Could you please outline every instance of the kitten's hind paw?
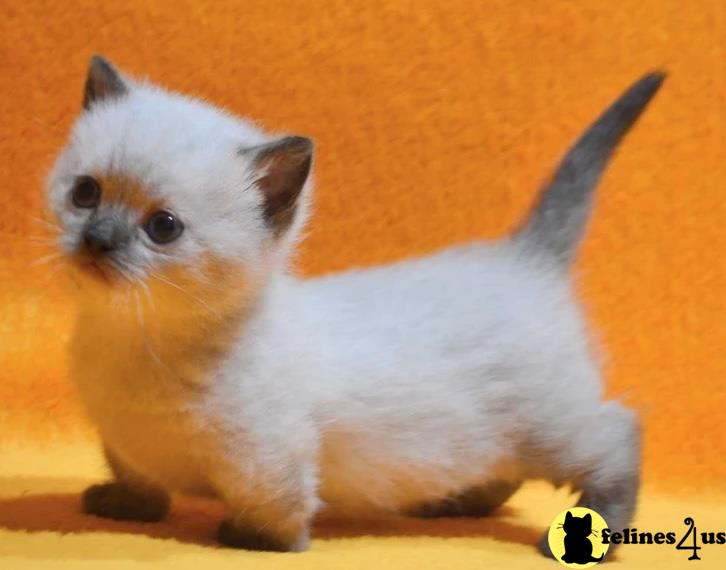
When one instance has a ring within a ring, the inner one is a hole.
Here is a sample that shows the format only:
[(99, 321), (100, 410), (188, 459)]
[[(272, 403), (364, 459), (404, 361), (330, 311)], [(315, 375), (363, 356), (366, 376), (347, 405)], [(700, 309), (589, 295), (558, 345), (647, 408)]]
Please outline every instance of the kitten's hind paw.
[(307, 532), (292, 540), (281, 537), (275, 536), (264, 527), (258, 530), (246, 527), (242, 528), (229, 520), (224, 520), (220, 525), (217, 536), (220, 543), (226, 546), (248, 550), (282, 552), (302, 552), (309, 548), (310, 540)]
[(169, 497), (161, 493), (141, 493), (122, 483), (113, 482), (104, 484), (93, 485), (84, 491), (82, 498), (83, 512), (101, 517), (118, 520), (148, 522), (157, 522), (166, 517), (169, 509)]
[(549, 558), (556, 559), (549, 545), (548, 534), (547, 532), (538, 543), (538, 549), (544, 556)]

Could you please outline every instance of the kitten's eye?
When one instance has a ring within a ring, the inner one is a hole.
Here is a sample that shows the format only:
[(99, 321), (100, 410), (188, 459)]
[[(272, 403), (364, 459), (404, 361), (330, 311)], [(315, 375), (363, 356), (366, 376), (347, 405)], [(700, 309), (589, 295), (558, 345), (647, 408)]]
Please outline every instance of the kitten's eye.
[(179, 238), (183, 231), (184, 227), (181, 221), (176, 218), (173, 214), (162, 210), (151, 215), (147, 221), (144, 228), (151, 240), (159, 244), (167, 244)]
[(100, 201), (101, 191), (99, 184), (93, 177), (87, 176), (82, 176), (77, 178), (72, 191), (72, 201), (75, 206), (79, 208), (84, 208), (88, 209), (97, 207)]

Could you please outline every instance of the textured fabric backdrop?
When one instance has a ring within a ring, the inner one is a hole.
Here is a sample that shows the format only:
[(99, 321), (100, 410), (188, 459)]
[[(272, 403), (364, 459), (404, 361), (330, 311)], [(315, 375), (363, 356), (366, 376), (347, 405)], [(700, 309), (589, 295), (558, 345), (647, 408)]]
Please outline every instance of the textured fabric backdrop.
[(90, 433), (65, 374), (64, 348), (73, 312), (60, 275), (38, 259), (49, 252), (42, 223), (43, 179), (79, 108), (87, 60), (94, 51), (105, 54), (123, 70), (220, 104), (273, 130), (310, 135), (317, 141), (316, 208), (297, 266), (307, 275), (390, 261), (474, 239), (500, 235), (523, 215), (535, 192), (570, 142), (622, 89), (644, 72), (663, 67), (671, 76), (623, 147), (601, 186), (593, 223), (577, 267), (581, 293), (606, 354), (608, 394), (621, 395), (641, 413), (645, 427), (645, 481), (658, 492), (718, 492), (726, 475), (726, 438), (720, 433), (726, 400), (726, 261), (723, 256), (725, 171), (726, 5), (720, 1), (640, 0), (598, 1), (424, 0), (268, 1), (191, 0), (122, 2), (1, 0), (0, 15), (0, 444), (56, 446)]

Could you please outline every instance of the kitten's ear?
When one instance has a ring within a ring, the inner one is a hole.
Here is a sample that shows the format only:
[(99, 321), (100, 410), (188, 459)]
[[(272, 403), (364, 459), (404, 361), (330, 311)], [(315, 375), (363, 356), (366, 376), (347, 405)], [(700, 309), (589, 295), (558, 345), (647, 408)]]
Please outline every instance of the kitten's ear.
[(565, 523), (566, 523), (570, 522), (573, 518), (573, 516), (569, 510), (566, 514)]
[(290, 136), (267, 144), (242, 151), (253, 155), (253, 163), (258, 173), (257, 184), (264, 198), (263, 213), (266, 223), (278, 235), (289, 227), (294, 217), (298, 199), (310, 172), (314, 145), (310, 139), (298, 136)]
[(88, 109), (96, 102), (112, 97), (121, 97), (128, 93), (128, 88), (123, 79), (110, 62), (98, 55), (91, 56), (89, 65), (84, 94), (83, 107)]
[(590, 513), (588, 513), (583, 517), (585, 521), (586, 522), (591, 525), (592, 519), (592, 517)]

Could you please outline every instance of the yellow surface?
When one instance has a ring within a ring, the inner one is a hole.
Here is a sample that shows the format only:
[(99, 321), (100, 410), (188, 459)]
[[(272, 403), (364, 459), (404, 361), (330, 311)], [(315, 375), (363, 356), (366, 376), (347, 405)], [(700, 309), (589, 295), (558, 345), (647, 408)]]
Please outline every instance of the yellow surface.
[[(0, 454), (3, 494), (8, 498), (0, 506), (0, 568), (27, 568), (31, 562), (75, 568), (136, 564), (188, 566), (343, 568), (556, 568), (540, 560), (529, 545), (568, 501), (544, 491), (517, 497), (515, 508), (501, 522), (411, 523), (381, 531), (389, 537), (316, 540), (312, 554), (290, 557), (226, 552), (193, 542), (212, 535), (214, 518), (205, 510), (188, 510), (148, 533), (184, 539), (178, 542), (150, 537), (136, 527), (93, 522), (75, 513), (77, 492), (96, 475), (96, 456), (82, 448), (68, 450), (69, 441), (83, 441), (89, 433), (67, 379), (65, 349), (73, 313), (61, 276), (50, 262), (35, 264), (49, 249), (42, 221), (42, 181), (79, 108), (86, 65), (91, 52), (103, 52), (123, 70), (220, 104), (275, 130), (309, 135), (316, 140), (316, 210), (298, 264), (305, 275), (378, 263), (477, 238), (499, 235), (521, 216), (564, 148), (622, 89), (645, 71), (665, 67), (671, 76), (625, 144), (601, 186), (594, 220), (578, 268), (582, 294), (607, 355), (607, 391), (622, 396), (641, 413), (645, 427), (644, 478), (651, 491), (643, 497), (640, 525), (680, 528), (686, 514), (717, 529), (726, 525), (721, 496), (726, 478), (726, 438), (723, 433), (726, 387), (726, 257), (724, 253), (726, 209), (726, 4), (721, 0), (175, 0), (0, 0), (0, 445), (17, 448)], [(664, 546), (626, 549), (621, 558), (633, 566), (697, 565)], [(701, 566), (726, 560), (726, 546), (708, 548)]]
[[(425, 521), (397, 518), (355, 524), (327, 519), (317, 526), (311, 552), (299, 554), (252, 553), (218, 548), (212, 538), (223, 513), (218, 504), (187, 500), (177, 501), (167, 522), (152, 524), (119, 523), (79, 514), (79, 491), (105, 474), (97, 448), (85, 443), (51, 448), (3, 446), (0, 450), (0, 569), (9, 570), (32, 568), (116, 568), (143, 567), (184, 569), (327, 570), (413, 569), (417, 570), (538, 568), (553, 570), (563, 567), (538, 555), (532, 545), (539, 540), (555, 515), (573, 501), (564, 491), (553, 492), (548, 486), (534, 483), (521, 490), (499, 516), (490, 519)], [(684, 532), (684, 516), (693, 516), (700, 531), (726, 530), (726, 505), (720, 496), (704, 496), (686, 501), (646, 492), (635, 526), (640, 530)], [(675, 550), (674, 546), (623, 546), (617, 556), (617, 568), (724, 568), (726, 546), (706, 546), (699, 552), (702, 562), (686, 562), (690, 552)]]

